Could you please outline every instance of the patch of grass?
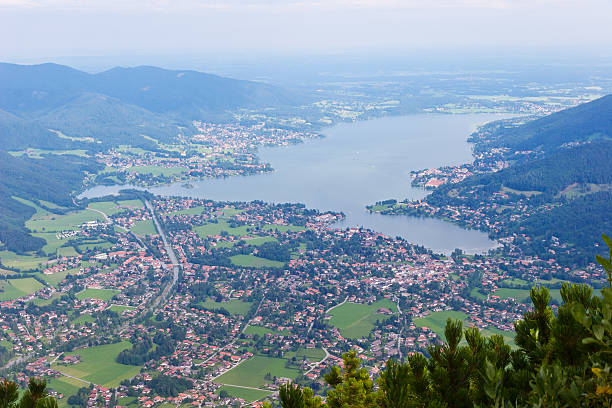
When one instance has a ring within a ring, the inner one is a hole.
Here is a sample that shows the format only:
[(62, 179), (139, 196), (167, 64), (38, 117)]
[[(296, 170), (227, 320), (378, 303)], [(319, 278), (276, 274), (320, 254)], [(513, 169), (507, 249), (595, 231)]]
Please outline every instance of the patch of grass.
[(257, 326), (249, 325), (244, 331), (245, 334), (250, 335), (255, 335), (264, 336), (267, 334), (277, 333), (277, 332), (271, 329), (267, 328), (263, 326)]
[(137, 235), (156, 235), (157, 231), (152, 220), (143, 220), (139, 221), (136, 221), (131, 229), (131, 232)]
[(531, 283), (527, 281), (519, 278), (509, 278), (500, 282), (500, 286), (511, 285), (527, 285)]
[(244, 316), (248, 313), (252, 305), (252, 302), (246, 302), (236, 299), (232, 299), (228, 301), (224, 302), (217, 302), (210, 299), (204, 302), (200, 302), (198, 305), (204, 309), (213, 310), (223, 308), (227, 310), (231, 314), (236, 314)]
[(117, 313), (121, 316), (121, 314), (126, 310), (130, 310), (134, 307), (117, 305), (113, 305), (108, 308), (108, 309)]
[(51, 214), (46, 216), (34, 217), (26, 222), (26, 227), (35, 232), (54, 232), (66, 230), (76, 230), (83, 224), (89, 221), (99, 221), (103, 222), (105, 220), (103, 215), (95, 211), (88, 209), (77, 211), (63, 215)]
[(216, 382), (227, 385), (236, 385), (252, 387), (260, 387), (269, 382), (264, 378), (268, 372), (271, 376), (291, 378), (294, 379), (299, 375), (299, 371), (295, 369), (290, 369), (285, 367), (287, 360), (279, 358), (266, 357), (262, 356), (256, 356), (241, 363), (231, 370), (216, 379)]
[(315, 348), (309, 349), (305, 348), (301, 348), (296, 352), (290, 352), (286, 353), (284, 357), (288, 359), (295, 357), (298, 361), (302, 361), (305, 358), (310, 361), (315, 362), (319, 362), (325, 358), (325, 352), (323, 349)]
[(42, 257), (35, 255), (23, 255), (8, 251), (0, 251), (0, 259), (3, 265), (11, 268), (15, 268), (21, 271), (25, 271), (29, 270), (38, 269), (48, 261), (48, 257)]
[(56, 250), (57, 256), (69, 257), (73, 257), (78, 256), (78, 254), (74, 248), (75, 247), (70, 246), (66, 247), (61, 247)]
[(470, 293), (471, 296), (478, 299), (483, 300), (485, 300), (487, 296), (483, 293), (481, 292), (479, 288), (473, 288)]
[(502, 288), (498, 288), (494, 293), (495, 296), (498, 296), (502, 299), (512, 298), (519, 302), (525, 302), (529, 299), (529, 295), (530, 291), (526, 289)]
[(70, 355), (78, 355), (82, 358), (78, 364), (66, 366), (54, 365), (53, 368), (63, 373), (110, 388), (118, 386), (123, 379), (130, 378), (138, 374), (140, 370), (140, 366), (123, 365), (115, 361), (116, 356), (122, 351), (132, 347), (131, 343), (124, 341), (122, 342), (76, 350), (65, 354)]
[(414, 319), (414, 324), (418, 327), (427, 327), (433, 331), (437, 334), (440, 339), (445, 339), (444, 330), (446, 326), (446, 322), (448, 318), (454, 319), (458, 319), (464, 322), (467, 318), (467, 314), (459, 311), (441, 311), (437, 312), (433, 312), (426, 316), (421, 318)]
[(276, 230), (279, 232), (284, 233), (289, 231), (292, 232), (304, 231), (306, 228), (301, 226), (291, 225), (270, 224), (263, 226), (262, 229), (268, 231), (272, 231)]
[(68, 397), (72, 396), (77, 394), (79, 388), (86, 387), (90, 385), (88, 383), (77, 380), (65, 376), (61, 376), (57, 378), (51, 378), (47, 380), (47, 384), (48, 388), (53, 390), (61, 394), (63, 394), (63, 398), (58, 400), (58, 406), (68, 406), (67, 401)]
[(218, 389), (216, 393), (219, 394), (222, 390), (227, 392), (231, 396), (235, 398), (239, 398), (244, 399), (245, 403), (249, 403), (263, 399), (272, 393), (270, 391), (249, 389), (231, 386), (224, 385)]
[(109, 217), (124, 210), (118, 207), (116, 203), (112, 201), (103, 201), (101, 202), (93, 202), (88, 205), (88, 208), (91, 208), (100, 211), (104, 213)]
[(68, 269), (63, 271), (57, 272), (50, 275), (46, 275), (41, 273), (38, 275), (50, 285), (56, 287), (69, 275), (75, 274), (79, 272), (79, 268)]
[(21, 203), (29, 206), (35, 209), (36, 213), (32, 217), (39, 216), (46, 216), (52, 213), (49, 212), (49, 211), (41, 207), (37, 204), (29, 200), (14, 196), (12, 196), (12, 198)]
[(345, 303), (332, 309), (329, 313), (332, 317), (330, 320), (330, 324), (338, 328), (342, 336), (346, 338), (359, 338), (366, 337), (373, 328), (376, 321), (379, 320), (383, 321), (387, 319), (389, 315), (379, 314), (376, 311), (381, 308), (389, 309), (395, 313), (397, 309), (396, 305), (388, 299), (382, 299), (370, 305), (353, 303)]
[(279, 242), (276, 238), (268, 236), (261, 236), (263, 237), (259, 237), (249, 238), (244, 240), (248, 245), (259, 246), (265, 243), (270, 242)]
[(79, 300), (90, 298), (91, 299), (98, 299), (106, 301), (110, 300), (120, 291), (108, 289), (92, 289), (90, 288), (78, 293), (76, 296)]
[(209, 223), (199, 226), (193, 228), (196, 233), (201, 237), (204, 238), (208, 236), (213, 236), (220, 235), (222, 231), (226, 231), (229, 235), (237, 236), (241, 236), (248, 235), (253, 228), (252, 226), (245, 225), (237, 227), (231, 227), (226, 220), (219, 219), (217, 223)]
[(94, 322), (95, 320), (92, 315), (88, 313), (84, 313), (72, 321), (72, 324), (78, 325), (82, 325), (82, 324)]
[(135, 166), (127, 169), (128, 172), (136, 173), (146, 175), (159, 176), (170, 177), (179, 175), (185, 173), (189, 170), (187, 167), (180, 166), (180, 167), (166, 167), (151, 165), (146, 166)]
[(163, 214), (169, 216), (184, 215), (198, 215), (202, 214), (205, 210), (205, 207), (199, 206), (198, 207), (194, 207), (172, 212), (167, 213)]
[(136, 208), (143, 209), (144, 207), (144, 203), (139, 199), (133, 199), (131, 200), (123, 200), (117, 201), (117, 204), (122, 207), (127, 208)]
[(9, 279), (8, 282), (4, 280), (0, 281), (0, 289), (3, 289), (0, 293), (0, 301), (17, 299), (21, 297), (27, 296), (43, 288), (42, 284), (33, 278), (24, 278), (22, 279)]
[(284, 266), (286, 264), (284, 262), (276, 261), (251, 255), (240, 254), (230, 257), (231, 263), (238, 266), (247, 267), (264, 268), (268, 267), (279, 268)]

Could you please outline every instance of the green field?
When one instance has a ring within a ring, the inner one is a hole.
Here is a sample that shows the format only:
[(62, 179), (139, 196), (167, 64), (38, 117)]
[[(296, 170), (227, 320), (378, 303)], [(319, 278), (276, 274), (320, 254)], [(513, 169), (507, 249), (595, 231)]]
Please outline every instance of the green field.
[(241, 255), (235, 255), (230, 257), (232, 264), (239, 266), (246, 267), (250, 267), (261, 268), (270, 267), (279, 268), (284, 266), (286, 264), (284, 262), (276, 261), (251, 255), (239, 254)]
[(444, 331), (446, 324), (448, 318), (454, 319), (458, 319), (464, 322), (467, 318), (467, 314), (457, 311), (441, 311), (437, 312), (433, 312), (426, 316), (421, 318), (414, 319), (414, 324), (418, 327), (428, 327), (438, 335), (441, 339), (445, 339)]
[(35, 255), (23, 255), (17, 254), (13, 252), (7, 251), (0, 251), (0, 259), (3, 265), (10, 268), (15, 268), (22, 271), (37, 269), (48, 261), (48, 257), (42, 257)]
[(123, 342), (92, 347), (76, 350), (65, 355), (81, 355), (81, 360), (78, 364), (66, 366), (54, 365), (53, 368), (65, 374), (101, 385), (107, 387), (117, 387), (123, 379), (130, 378), (139, 373), (141, 367), (120, 364), (115, 361), (116, 356), (123, 350), (131, 347), (131, 343), (124, 341)]
[(88, 208), (91, 208), (100, 211), (104, 213), (109, 217), (122, 211), (125, 209), (120, 208), (115, 202), (111, 201), (103, 201), (101, 202), (93, 202), (88, 205)]
[(377, 320), (386, 320), (388, 316), (383, 314), (378, 314), (377, 310), (381, 308), (389, 309), (395, 313), (397, 309), (396, 305), (388, 299), (382, 299), (370, 305), (353, 303), (345, 303), (332, 309), (329, 313), (332, 317), (330, 320), (330, 324), (338, 328), (342, 336), (346, 338), (360, 338), (368, 336), (374, 325)]
[(24, 278), (22, 279), (9, 279), (8, 282), (4, 280), (0, 280), (0, 289), (3, 289), (0, 293), (0, 301), (8, 300), (12, 300), (29, 295), (43, 288), (42, 284), (33, 278)]
[(269, 382), (265, 378), (265, 374), (269, 373), (273, 376), (290, 378), (295, 379), (299, 374), (299, 370), (286, 368), (285, 365), (287, 360), (279, 358), (275, 358), (260, 356), (256, 356), (241, 363), (231, 370), (216, 379), (216, 382), (228, 385), (235, 385), (253, 387), (260, 387)]
[(48, 388), (54, 390), (59, 393), (63, 394), (63, 398), (58, 400), (59, 407), (64, 407), (68, 406), (67, 401), (68, 397), (72, 396), (77, 394), (79, 388), (86, 387), (90, 384), (75, 379), (63, 376), (61, 376), (57, 378), (51, 378), (47, 380)]
[(157, 234), (157, 231), (152, 220), (144, 220), (140, 221), (136, 221), (130, 231), (137, 235), (153, 235)]
[[(524, 303), (531, 304), (530, 295), (530, 290), (524, 289), (503, 288), (499, 288), (493, 293), (503, 299), (512, 298), (519, 302)], [(551, 298), (557, 300), (557, 302), (562, 302), (562, 298), (560, 294), (560, 289), (549, 289), (550, 294)]]
[(291, 359), (295, 356), (298, 361), (302, 361), (305, 358), (310, 361), (315, 362), (319, 362), (325, 358), (325, 350), (316, 348), (309, 349), (305, 348), (301, 348), (296, 352), (287, 352), (283, 357), (287, 359)]
[(63, 215), (51, 214), (44, 216), (35, 216), (26, 222), (26, 227), (35, 232), (51, 232), (67, 230), (73, 230), (77, 229), (86, 222), (91, 221), (106, 221), (103, 215), (90, 209), (82, 210), (73, 212)]
[(262, 227), (263, 230), (272, 231), (276, 230), (279, 232), (284, 233), (289, 231), (294, 232), (302, 231), (306, 230), (306, 228), (301, 226), (289, 225), (269, 224)]
[(85, 323), (90, 323), (95, 321), (95, 320), (92, 315), (88, 313), (84, 313), (72, 321), (72, 324), (79, 325), (81, 325)]
[(120, 292), (116, 290), (104, 289), (87, 289), (79, 293), (75, 296), (80, 300), (88, 298), (93, 299), (100, 299), (105, 301), (109, 301), (116, 294)]
[(174, 176), (179, 175), (188, 171), (188, 167), (170, 167), (168, 168), (160, 166), (150, 165), (148, 166), (136, 166), (128, 168), (127, 171), (129, 172), (141, 174), (149, 174), (155, 176), (161, 176), (170, 177)]
[(200, 302), (198, 305), (204, 309), (211, 310), (222, 308), (226, 309), (230, 314), (246, 315), (252, 306), (252, 302), (246, 302), (236, 299), (232, 299), (228, 301), (224, 302), (217, 302), (210, 299), (204, 302)]
[(253, 227), (246, 225), (234, 228), (230, 227), (227, 221), (223, 219), (219, 219), (217, 223), (208, 223), (200, 226), (194, 227), (194, 231), (201, 237), (204, 238), (208, 236), (213, 236), (220, 235), (222, 231), (226, 231), (230, 235), (237, 236), (241, 236), (248, 235), (253, 228)]
[(80, 268), (73, 268), (69, 269), (51, 274), (52, 275), (47, 275), (40, 273), (37, 275), (39, 276), (50, 285), (56, 287), (69, 275), (78, 273)]
[(263, 336), (267, 334), (277, 333), (277, 332), (268, 328), (261, 326), (257, 326), (249, 325), (244, 331), (245, 334), (250, 335), (256, 335)]
[(49, 154), (58, 155), (71, 155), (83, 157), (89, 157), (84, 149), (60, 150), (52, 150), (33, 148), (28, 148), (27, 150), (15, 151), (8, 152), (13, 156), (17, 157), (25, 155), (30, 158), (39, 159), (43, 157), (43, 155)]
[(127, 208), (136, 208), (143, 209), (144, 207), (144, 203), (139, 199), (132, 199), (130, 200), (123, 200), (117, 201), (117, 204), (122, 207)]
[(216, 393), (219, 394), (223, 390), (227, 392), (230, 396), (243, 399), (247, 403), (249, 403), (263, 399), (272, 393), (270, 391), (258, 390), (237, 387), (224, 385), (218, 389)]
[(264, 236), (260, 237), (257, 237), (245, 239), (244, 240), (246, 244), (255, 246), (259, 246), (265, 243), (270, 242), (277, 242), (279, 241), (275, 238), (270, 236)]
[(130, 310), (134, 308), (130, 306), (113, 305), (108, 308), (108, 309), (117, 313), (121, 316), (121, 314), (126, 310)]

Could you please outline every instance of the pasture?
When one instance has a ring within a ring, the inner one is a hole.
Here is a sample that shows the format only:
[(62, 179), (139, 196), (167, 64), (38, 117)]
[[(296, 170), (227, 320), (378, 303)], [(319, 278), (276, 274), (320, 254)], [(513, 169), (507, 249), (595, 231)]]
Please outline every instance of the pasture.
[(236, 299), (232, 299), (228, 301), (224, 302), (217, 302), (209, 299), (204, 302), (200, 302), (198, 305), (204, 309), (211, 310), (222, 308), (226, 309), (230, 314), (246, 315), (252, 306), (252, 302), (246, 302)]
[(17, 254), (13, 252), (7, 251), (0, 251), (0, 259), (3, 265), (7, 267), (14, 268), (23, 271), (31, 270), (40, 268), (42, 265), (47, 263), (48, 259), (47, 257), (42, 257), (35, 255), (23, 255)]
[(269, 391), (251, 389), (224, 385), (218, 389), (216, 393), (218, 394), (222, 391), (226, 391), (230, 396), (243, 399), (245, 403), (249, 403), (263, 399), (272, 393)]
[(103, 215), (90, 209), (83, 210), (76, 211), (63, 215), (51, 214), (44, 216), (35, 216), (26, 222), (26, 227), (35, 232), (53, 232), (78, 229), (81, 225), (89, 221), (97, 221), (104, 222), (105, 220)]
[(304, 358), (310, 361), (314, 362), (318, 362), (324, 359), (326, 355), (324, 349), (314, 348), (309, 349), (307, 348), (301, 348), (294, 352), (288, 352), (283, 356), (287, 359), (291, 359), (295, 356), (298, 361), (302, 361)]
[(291, 225), (270, 224), (262, 226), (262, 229), (268, 231), (277, 231), (281, 233), (302, 231), (306, 230), (306, 228), (301, 226)]
[(383, 321), (387, 319), (388, 315), (376, 313), (381, 308), (389, 309), (394, 313), (398, 312), (395, 304), (387, 299), (382, 299), (370, 305), (366, 304), (351, 303), (347, 302), (332, 309), (329, 313), (332, 317), (330, 320), (330, 324), (338, 328), (342, 336), (346, 338), (359, 338), (366, 337), (373, 328), (377, 320)]
[(196, 233), (201, 237), (204, 238), (208, 236), (215, 236), (219, 235), (224, 231), (230, 235), (237, 236), (241, 236), (248, 235), (249, 233), (254, 227), (246, 225), (241, 226), (237, 227), (231, 227), (227, 221), (228, 220), (220, 219), (215, 223), (208, 223), (193, 228)]
[(128, 172), (146, 175), (159, 176), (170, 177), (179, 175), (188, 171), (188, 167), (166, 167), (151, 165), (146, 166), (134, 166), (126, 169)]
[(245, 267), (264, 268), (279, 268), (284, 266), (286, 263), (282, 262), (259, 257), (252, 255), (239, 254), (229, 257), (233, 265)]
[(0, 282), (0, 289), (3, 289), (0, 293), (0, 301), (17, 299), (31, 294), (43, 288), (43, 284), (32, 278), (25, 278), (21, 279), (9, 279), (8, 281), (2, 280)]
[(130, 231), (137, 235), (156, 235), (157, 231), (154, 224), (152, 220), (143, 220), (139, 221), (136, 221)]
[(216, 382), (227, 385), (235, 385), (251, 387), (261, 387), (270, 381), (265, 379), (266, 373), (278, 377), (284, 377), (294, 379), (299, 375), (299, 371), (295, 369), (290, 369), (285, 367), (287, 359), (259, 356), (254, 357), (241, 363), (215, 380)]
[(428, 315), (424, 317), (418, 318), (413, 321), (416, 327), (427, 327), (433, 331), (437, 334), (440, 339), (445, 339), (444, 331), (446, 324), (448, 318), (454, 319), (458, 319), (464, 322), (467, 318), (467, 314), (463, 312), (455, 311), (440, 311), (436, 312), (433, 312)]
[(118, 343), (104, 345), (85, 348), (66, 353), (66, 355), (78, 355), (82, 358), (78, 364), (66, 366), (60, 365), (53, 365), (54, 369), (68, 375), (106, 387), (117, 387), (123, 379), (130, 378), (134, 376), (140, 372), (141, 367), (121, 364), (115, 361), (116, 356), (123, 350), (131, 347), (131, 343), (127, 341), (123, 341)]
[(75, 296), (80, 300), (87, 299), (87, 298), (92, 299), (98, 299), (106, 301), (110, 300), (120, 291), (108, 289), (95, 289), (89, 288), (79, 293)]

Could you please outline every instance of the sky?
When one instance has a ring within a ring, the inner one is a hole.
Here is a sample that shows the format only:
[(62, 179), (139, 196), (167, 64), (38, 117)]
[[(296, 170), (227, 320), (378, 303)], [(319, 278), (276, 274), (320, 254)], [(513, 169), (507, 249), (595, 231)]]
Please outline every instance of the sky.
[(442, 49), (528, 47), (585, 49), (609, 53), (612, 48), (612, 0), (428, 0), (167, 0), (145, 1), (123, 0), (0, 0), (0, 59), (5, 61), (67, 56), (90, 56), (148, 54), (240, 53), (253, 55), (269, 53), (283, 54), (316, 53), (329, 53), (350, 51), (395, 53), (415, 49)]

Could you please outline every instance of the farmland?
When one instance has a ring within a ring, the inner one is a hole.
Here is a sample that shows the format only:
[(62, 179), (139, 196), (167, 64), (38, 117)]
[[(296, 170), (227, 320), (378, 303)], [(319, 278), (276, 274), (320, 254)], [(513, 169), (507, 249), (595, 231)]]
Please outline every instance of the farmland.
[(230, 396), (243, 399), (247, 403), (249, 403), (260, 400), (271, 394), (272, 393), (268, 391), (237, 387), (234, 386), (224, 385), (217, 390), (217, 394), (222, 391), (226, 391)]
[(369, 334), (377, 320), (385, 320), (387, 316), (376, 312), (381, 308), (389, 309), (395, 313), (397, 310), (396, 305), (388, 299), (382, 299), (370, 305), (354, 303), (345, 303), (336, 307), (329, 312), (333, 316), (330, 320), (330, 324), (338, 328), (342, 336), (348, 338), (358, 338), (365, 337)]
[(260, 356), (256, 356), (243, 362), (234, 368), (217, 378), (216, 381), (222, 384), (231, 385), (235, 385), (251, 387), (260, 387), (270, 382), (264, 378), (268, 373), (273, 377), (277, 377), (296, 378), (299, 374), (298, 370), (286, 368), (285, 365), (287, 360), (279, 358), (275, 358)]
[(60, 365), (53, 365), (54, 369), (68, 375), (106, 387), (116, 387), (123, 379), (132, 377), (139, 373), (141, 367), (120, 364), (115, 361), (115, 357), (123, 350), (131, 347), (131, 343), (123, 340), (122, 342), (98, 346), (78, 350), (65, 354), (70, 355), (78, 355), (82, 358), (78, 364), (66, 366)]
[(229, 258), (234, 265), (245, 267), (256, 267), (254, 268), (269, 267), (276, 268), (284, 266), (286, 264), (283, 262), (277, 261), (264, 258), (258, 257), (254, 255), (249, 255), (241, 254), (239, 255), (235, 255)]
[(252, 302), (245, 302), (237, 299), (233, 299), (225, 302), (218, 302), (208, 299), (207, 301), (198, 303), (203, 309), (212, 310), (223, 308), (231, 314), (246, 315), (252, 306)]
[(32, 278), (24, 278), (22, 279), (9, 279), (8, 281), (0, 280), (0, 289), (3, 289), (0, 293), (0, 300), (10, 300), (15, 299), (29, 295), (43, 288), (42, 284), (36, 280)]
[(157, 231), (152, 220), (143, 220), (135, 222), (133, 227), (131, 228), (131, 232), (137, 235), (153, 235), (157, 234)]
[(77, 298), (80, 300), (89, 298), (92, 299), (98, 299), (108, 301), (120, 291), (105, 289), (93, 289), (89, 288), (77, 294)]

